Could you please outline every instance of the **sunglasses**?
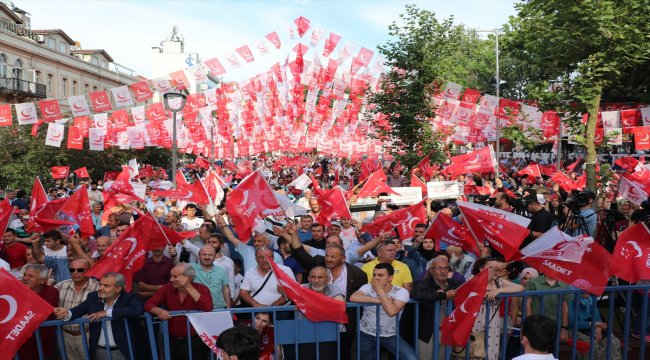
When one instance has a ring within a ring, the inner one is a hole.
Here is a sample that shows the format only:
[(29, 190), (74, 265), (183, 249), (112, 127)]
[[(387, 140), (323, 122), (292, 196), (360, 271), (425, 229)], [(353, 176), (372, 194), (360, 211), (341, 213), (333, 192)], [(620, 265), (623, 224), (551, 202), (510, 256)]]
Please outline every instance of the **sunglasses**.
[(88, 269), (82, 268), (69, 268), (69, 272), (71, 273), (76, 272), (82, 273), (86, 271)]

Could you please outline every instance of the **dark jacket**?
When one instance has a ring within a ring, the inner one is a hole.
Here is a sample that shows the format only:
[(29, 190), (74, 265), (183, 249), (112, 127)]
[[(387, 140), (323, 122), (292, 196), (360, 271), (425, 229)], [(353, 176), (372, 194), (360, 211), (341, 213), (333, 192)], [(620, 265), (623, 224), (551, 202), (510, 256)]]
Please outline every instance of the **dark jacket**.
[[(136, 295), (122, 291), (113, 307), (112, 314), (112, 323), (111, 323), (114, 340), (120, 352), (128, 359), (132, 359), (129, 350), (129, 337), (134, 356), (133, 359), (138, 359), (143, 357), (146, 352), (142, 352), (142, 346), (145, 342), (138, 318), (144, 313), (144, 307)], [(72, 316), (71, 320), (79, 318), (85, 315), (95, 313), (104, 310), (104, 304), (96, 291), (88, 294), (87, 299), (77, 306), (71, 309)], [(102, 322), (90, 322), (89, 353), (92, 359), (95, 357), (95, 351), (97, 347), (102, 326)], [(125, 326), (125, 318), (128, 325), (128, 337)]]
[[(461, 285), (452, 278), (447, 279), (448, 287), (444, 290), (434, 281), (432, 277), (427, 275), (421, 280), (415, 281), (411, 296), (414, 300), (421, 301), (419, 316), (419, 325), (418, 336), (420, 340), (428, 343), (431, 338), (433, 333), (434, 313), (441, 306), (439, 301), (447, 299), (446, 295), (446, 291), (456, 289)], [(442, 321), (442, 317), (438, 317)]]

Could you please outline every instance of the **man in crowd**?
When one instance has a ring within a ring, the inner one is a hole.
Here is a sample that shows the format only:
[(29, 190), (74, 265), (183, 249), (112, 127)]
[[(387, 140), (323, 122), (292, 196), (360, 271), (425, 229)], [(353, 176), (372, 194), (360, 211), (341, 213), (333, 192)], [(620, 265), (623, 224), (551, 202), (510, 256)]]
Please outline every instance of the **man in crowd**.
[(303, 275), (305, 271), (300, 265), (298, 261), (293, 257), (291, 247), (290, 241), (283, 237), (279, 237), (277, 241), (278, 251), (282, 257), (284, 265), (290, 268), (295, 275), (296, 280), (299, 284), (303, 282)]
[(362, 270), (368, 275), (368, 282), (371, 282), (373, 277), (373, 270), (378, 263), (389, 263), (394, 270), (391, 279), (393, 285), (401, 287), (410, 292), (412, 290), (413, 282), (412, 276), (408, 266), (396, 259), (396, 249), (397, 247), (392, 240), (387, 240), (380, 243), (377, 247), (377, 258), (363, 265)]
[(197, 335), (194, 329), (190, 328), (190, 338), (188, 339), (187, 319), (183, 316), (171, 316), (169, 311), (185, 311), (196, 310), (205, 312), (213, 309), (212, 297), (209, 290), (206, 286), (194, 282), (196, 274), (191, 264), (183, 263), (172, 268), (170, 275), (170, 282), (159, 289), (144, 305), (144, 309), (162, 320), (169, 320), (170, 358), (183, 360), (189, 359), (188, 346), (192, 346), (192, 358), (203, 359), (208, 356), (208, 349)]
[[(164, 247), (150, 250), (151, 256), (147, 257), (143, 266), (134, 276), (133, 280), (137, 285), (137, 294), (141, 300), (145, 300), (149, 298), (164, 285), (169, 283), (171, 270), (174, 266), (172, 259), (164, 255)], [(170, 245), (170, 255), (176, 256), (175, 248)]]
[(0, 244), (0, 256), (3, 260), (7, 261), (12, 269), (18, 269), (25, 265), (26, 261), (26, 254), (27, 246), (17, 241), (16, 230), (9, 228), (7, 228), (4, 233), (2, 241), (2, 244)]
[(529, 237), (524, 242), (521, 246), (524, 247), (552, 228), (553, 218), (551, 215), (540, 202), (536, 194), (532, 194), (525, 198), (528, 213), (531, 214), (531, 220), (528, 226), (530, 233)]
[(185, 216), (181, 220), (181, 226), (187, 231), (191, 231), (199, 229), (204, 220), (204, 219), (197, 217), (197, 213), (198, 207), (194, 204), (186, 204), (185, 211)]
[(99, 232), (103, 226), (101, 225), (103, 212), (102, 209), (102, 204), (100, 203), (92, 203), (91, 208), (91, 216), (94, 227), (96, 232)]
[[(242, 241), (236, 237), (230, 228), (226, 223), (224, 218), (220, 216), (217, 219), (217, 227), (236, 248), (243, 260), (244, 271), (247, 272), (256, 266), (256, 258), (255, 249), (261, 247), (270, 247), (270, 240), (265, 233), (256, 233), (253, 238), (253, 246), (248, 245), (245, 241)], [(273, 252), (273, 258), (276, 263), (281, 264), (283, 263), (280, 254)]]
[(250, 327), (246, 326), (241, 326), (228, 329), (221, 333), (217, 341), (217, 346), (221, 351), (224, 360), (259, 360), (260, 356), (260, 341), (258, 333)]
[[(106, 273), (99, 281), (98, 291), (89, 293), (86, 299), (74, 308), (68, 309), (61, 307), (55, 308), (55, 314), (58, 319), (66, 321), (74, 320), (83, 316), (91, 320), (89, 342), (88, 346), (91, 358), (100, 359), (113, 359), (118, 360), (125, 359), (134, 360), (144, 357), (146, 353), (140, 346), (144, 341), (138, 319), (143, 313), (143, 306), (136, 296), (125, 291), (125, 280), (123, 275), (119, 273)], [(108, 316), (113, 319), (104, 325), (100, 320)], [(105, 335), (104, 330), (110, 332)], [(132, 351), (134, 356), (130, 356)]]
[(192, 263), (196, 274), (195, 282), (207, 286), (212, 297), (213, 309), (222, 309), (231, 307), (231, 295), (228, 281), (228, 277), (225, 270), (219, 266), (215, 266), (214, 263), (216, 253), (214, 247), (210, 245), (204, 245), (199, 251), (199, 263)]
[[(246, 271), (241, 287), (240, 294), (240, 299), (252, 307), (279, 306), (287, 304), (287, 300), (284, 295), (280, 290), (277, 278), (273, 273), (272, 269), (267, 260), (267, 256), (272, 259), (273, 252), (269, 249), (265, 247), (258, 247), (255, 253), (256, 257), (256, 266)], [(283, 265), (278, 264), (279, 268), (292, 278), (295, 278), (290, 268)]]
[(311, 217), (315, 220), (317, 219), (319, 214), (320, 214), (321, 208), (318, 199), (312, 197), (309, 201), (310, 213)]
[[(397, 322), (396, 315), (400, 314), (409, 299), (409, 293), (406, 289), (392, 285), (394, 270), (390, 263), (379, 263), (374, 268), (371, 283), (364, 285), (350, 297), (350, 301), (355, 302), (377, 304), (364, 307), (363, 316), (360, 323), (361, 336), (358, 343), (362, 360), (378, 359), (378, 355), (376, 351), (376, 340), (385, 349), (401, 360), (413, 360), (417, 359), (415, 352), (406, 341), (397, 335)], [(379, 305), (379, 329), (377, 329), (377, 305)], [(399, 354), (397, 348), (399, 343)]]
[(68, 259), (67, 248), (63, 241), (61, 233), (57, 230), (52, 230), (43, 234), (44, 244), (42, 247), (40, 243), (41, 238), (38, 234), (34, 234), (29, 238), (32, 243), (32, 253), (37, 262), (46, 264), (47, 268), (51, 269), (56, 282), (60, 282), (64, 280), (70, 279), (70, 274), (68, 268)]
[[(31, 264), (26, 266), (22, 279), (22, 283), (45, 301), (54, 307), (57, 307), (59, 302), (59, 294), (57, 289), (46, 284), (49, 272), (46, 266), (39, 264)], [(49, 340), (55, 338), (55, 327), (41, 329), (40, 334), (43, 353), (43, 358), (48, 359), (54, 358), (55, 353), (54, 342)], [(39, 359), (39, 354), (37, 344), (36, 333), (33, 333), (29, 339), (21, 346), (18, 352), (20, 359)], [(51, 315), (48, 320), (55, 319)]]
[[(428, 360), (433, 359), (434, 350), (433, 345), (433, 334), (439, 334), (439, 330), (434, 332), (433, 325), (434, 312), (439, 311), (440, 320), (445, 317), (446, 301), (455, 299), (456, 290), (461, 284), (456, 282), (453, 278), (448, 278), (450, 267), (446, 256), (436, 256), (430, 262), (427, 273), (423, 279), (415, 281), (411, 297), (415, 300), (423, 302), (420, 308), (419, 328), (418, 332), (419, 350), (419, 360)], [(441, 346), (438, 350), (438, 358), (444, 358), (444, 347)]]
[(312, 239), (313, 239), (313, 235), (311, 229), (312, 224), (313, 226), (314, 220), (310, 215), (303, 215), (300, 219), (300, 227), (298, 230), (298, 235), (301, 242), (303, 243)]
[(325, 241), (325, 227), (322, 225), (317, 223), (313, 223), (311, 227), (312, 239), (304, 242), (304, 244), (313, 248), (324, 250), (326, 246)]
[(542, 315), (529, 315), (524, 319), (521, 330), (521, 344), (524, 349), (524, 354), (513, 359), (514, 360), (557, 360), (552, 353), (556, 340), (556, 323), (551, 319)]
[(476, 260), (475, 258), (465, 253), (460, 247), (454, 246), (447, 247), (447, 252), (450, 258), (450, 264), (451, 270), (460, 274), (464, 276), (464, 277), (471, 272), (471, 269)]
[[(99, 286), (99, 282), (93, 278), (86, 277), (85, 272), (90, 268), (90, 264), (87, 260), (81, 259), (70, 261), (70, 269), (71, 279), (60, 282), (53, 286), (59, 291), (59, 306), (68, 309), (74, 308), (87, 299), (88, 294), (98, 290)], [(80, 359), (85, 357), (85, 351), (80, 329), (80, 325), (67, 325), (63, 327), (63, 334), (66, 353), (67, 357), (74, 359)]]
[[(569, 304), (573, 302), (573, 294), (565, 294), (558, 296), (544, 296), (543, 307), (541, 309), (541, 300), (539, 296), (528, 296), (526, 304), (526, 312), (528, 315), (537, 314), (543, 315), (551, 319), (555, 324), (559, 321), (561, 321), (560, 339), (565, 342), (569, 335)], [(528, 281), (526, 288), (529, 292), (538, 290), (543, 291), (550, 290), (567, 289), (569, 286), (565, 283), (551, 277), (546, 274), (543, 274)], [(557, 319), (558, 310), (561, 306), (561, 319)], [(557, 302), (560, 297), (561, 299), (560, 303)]]

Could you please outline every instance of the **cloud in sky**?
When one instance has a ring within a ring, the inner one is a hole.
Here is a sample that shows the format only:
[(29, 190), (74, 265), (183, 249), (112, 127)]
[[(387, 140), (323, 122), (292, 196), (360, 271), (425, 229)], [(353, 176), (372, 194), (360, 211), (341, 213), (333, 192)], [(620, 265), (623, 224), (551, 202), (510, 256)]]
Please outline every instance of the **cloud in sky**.
[[(120, 64), (136, 70), (140, 74), (147, 77), (151, 75), (151, 47), (158, 46), (171, 32), (173, 26), (178, 25), (180, 34), (184, 35), (186, 52), (197, 52), (204, 60), (227, 53), (244, 44), (252, 45), (256, 40), (274, 30), (285, 37), (294, 19), (301, 15), (311, 20), (313, 25), (317, 25), (341, 35), (345, 39), (374, 50), (389, 39), (387, 27), (392, 21), (399, 20), (398, 15), (404, 11), (405, 1), (327, 0), (297, 1), (293, 0), (261, 1), (165, 1), (141, 0), (137, 1), (115, 0), (86, 1), (72, 0), (14, 0), (15, 5), (31, 13), (33, 29), (61, 28), (73, 39), (80, 42), (85, 49), (103, 48)], [(464, 23), (470, 27), (487, 29), (496, 28), (507, 21), (508, 16), (515, 14), (514, 1), (480, 1), (429, 0), (414, 2), (418, 7), (432, 10), (442, 19), (453, 14), (457, 22)], [(290, 46), (277, 53), (275, 61), (283, 60)], [(248, 65), (253, 68), (261, 65), (253, 63)]]

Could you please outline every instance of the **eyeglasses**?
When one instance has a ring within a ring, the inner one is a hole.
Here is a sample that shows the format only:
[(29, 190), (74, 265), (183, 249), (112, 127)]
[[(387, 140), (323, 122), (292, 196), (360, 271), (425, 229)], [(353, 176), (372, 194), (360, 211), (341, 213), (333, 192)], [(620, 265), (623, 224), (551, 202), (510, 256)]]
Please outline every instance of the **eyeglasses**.
[(76, 272), (82, 273), (86, 271), (88, 269), (82, 268), (69, 268), (69, 272), (71, 273)]

